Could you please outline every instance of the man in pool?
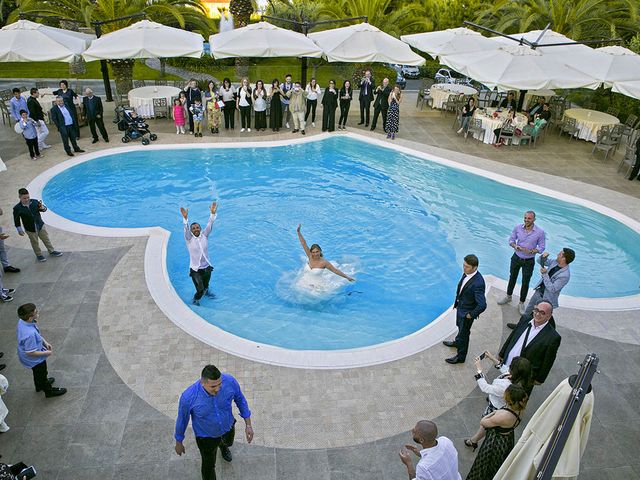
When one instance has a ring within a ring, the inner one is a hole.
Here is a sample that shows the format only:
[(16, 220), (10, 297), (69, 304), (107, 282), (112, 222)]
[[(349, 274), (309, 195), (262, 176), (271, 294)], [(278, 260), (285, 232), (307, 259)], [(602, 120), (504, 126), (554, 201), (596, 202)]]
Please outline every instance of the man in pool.
[(204, 230), (201, 229), (201, 225), (196, 222), (189, 225), (188, 218), (188, 210), (181, 207), (180, 211), (183, 217), (184, 229), (184, 234), (190, 258), (190, 276), (196, 289), (196, 292), (193, 298), (193, 304), (200, 305), (200, 299), (205, 295), (210, 298), (214, 298), (213, 294), (209, 292), (209, 285), (211, 274), (213, 268), (208, 256), (208, 237), (212, 229), (212, 226), (216, 216), (217, 208), (217, 202), (213, 202), (210, 207), (210, 216), (207, 224)]
[(470, 254), (464, 257), (463, 266), (464, 273), (458, 284), (454, 304), (453, 306), (456, 311), (456, 324), (459, 331), (454, 341), (443, 341), (443, 344), (448, 347), (456, 348), (458, 353), (454, 356), (444, 360), (451, 364), (464, 363), (468, 349), (470, 332), (473, 323), (486, 308), (485, 287), (484, 279), (478, 270), (479, 261), (476, 255)]

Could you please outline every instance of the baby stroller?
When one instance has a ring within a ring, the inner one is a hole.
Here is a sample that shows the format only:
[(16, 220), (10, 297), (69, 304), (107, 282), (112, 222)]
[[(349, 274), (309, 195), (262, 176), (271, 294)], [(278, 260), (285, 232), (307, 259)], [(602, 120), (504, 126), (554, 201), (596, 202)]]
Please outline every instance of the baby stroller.
[(130, 107), (118, 106), (115, 110), (116, 115), (114, 121), (117, 124), (119, 131), (123, 131), (122, 142), (127, 143), (133, 140), (141, 139), (141, 143), (144, 145), (148, 145), (150, 141), (154, 141), (157, 139), (157, 135), (150, 132), (148, 126), (141, 117), (138, 117), (134, 109)]

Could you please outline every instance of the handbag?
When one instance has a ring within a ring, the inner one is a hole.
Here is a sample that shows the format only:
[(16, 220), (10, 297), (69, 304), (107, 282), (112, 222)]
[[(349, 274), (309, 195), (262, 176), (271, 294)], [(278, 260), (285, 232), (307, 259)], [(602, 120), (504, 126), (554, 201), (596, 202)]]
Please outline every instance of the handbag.
[(221, 109), (225, 107), (225, 102), (221, 100), (217, 101), (216, 104), (217, 108)]

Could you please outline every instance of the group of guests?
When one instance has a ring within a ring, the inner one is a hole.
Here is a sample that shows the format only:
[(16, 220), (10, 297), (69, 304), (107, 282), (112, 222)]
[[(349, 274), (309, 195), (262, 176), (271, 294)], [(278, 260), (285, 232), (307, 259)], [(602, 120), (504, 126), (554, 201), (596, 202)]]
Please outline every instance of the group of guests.
[[(196, 80), (191, 78), (188, 85), (173, 102), (172, 111), (176, 134), (192, 134), (201, 138), (205, 118), (208, 130), (213, 134), (219, 134), (224, 119), (224, 129), (235, 129), (237, 111), (240, 119), (240, 132), (251, 132), (253, 114), (254, 120), (253, 128), (257, 131), (265, 131), (268, 127), (274, 132), (279, 132), (281, 128), (292, 129), (292, 133), (305, 134), (311, 116), (311, 127), (315, 127), (318, 102), (322, 105), (321, 123), (323, 133), (346, 129), (351, 103), (354, 99), (354, 91), (350, 80), (345, 80), (339, 89), (333, 79), (323, 91), (314, 77), (306, 86), (292, 79), (292, 74), (286, 74), (283, 82), (276, 78), (267, 90), (263, 80), (257, 80), (252, 88), (248, 78), (244, 77), (236, 88), (227, 77), (219, 86), (213, 81), (208, 81), (205, 91), (200, 89)], [(387, 137), (394, 139), (399, 129), (399, 115), (402, 93), (399, 86), (391, 87), (388, 78), (384, 78), (382, 84), (377, 87), (370, 71), (366, 70), (359, 84), (360, 125), (369, 127), (372, 102), (374, 107), (371, 131), (376, 129), (378, 118), (382, 115), (383, 130), (387, 133)], [(338, 120), (336, 129), (336, 117), (338, 113)]]

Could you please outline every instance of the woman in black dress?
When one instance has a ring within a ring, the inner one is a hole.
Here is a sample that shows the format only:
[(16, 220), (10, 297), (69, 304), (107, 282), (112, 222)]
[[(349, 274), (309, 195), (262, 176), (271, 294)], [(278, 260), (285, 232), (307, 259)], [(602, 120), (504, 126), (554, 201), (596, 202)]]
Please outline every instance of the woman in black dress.
[(345, 80), (343, 86), (339, 92), (340, 116), (338, 124), (338, 129), (346, 129), (346, 123), (350, 107), (351, 102), (353, 97), (353, 91), (349, 80)]
[(322, 132), (328, 131), (330, 132), (335, 130), (335, 113), (338, 103), (338, 92), (335, 87), (335, 81), (331, 80), (327, 89), (325, 90), (322, 101), (323, 108), (322, 125)]
[(465, 480), (492, 480), (504, 461), (508, 456), (515, 444), (515, 437), (514, 432), (520, 422), (528, 397), (523, 387), (517, 384), (511, 384), (506, 390), (504, 396), (506, 406), (494, 411), (482, 418), (480, 423), (486, 432), (486, 437), (472, 466)]
[(278, 79), (274, 79), (271, 86), (271, 92), (269, 93), (270, 103), (270, 125), (273, 132), (278, 132), (282, 125), (283, 112), (282, 111), (281, 97), (284, 93), (280, 87), (280, 83)]
[(399, 132), (399, 122), (400, 104), (402, 100), (402, 93), (400, 88), (396, 83), (388, 98), (388, 102), (389, 106), (388, 111), (386, 128), (387, 134), (387, 138), (395, 139), (395, 135)]
[(76, 138), (79, 139), (80, 135), (79, 126), (76, 109), (74, 102), (74, 98), (78, 96), (72, 89), (68, 88), (68, 82), (65, 80), (60, 80), (59, 85), (60, 89), (53, 92), (54, 95), (63, 97), (64, 104), (67, 109), (72, 116), (73, 124), (74, 129), (76, 133)]

